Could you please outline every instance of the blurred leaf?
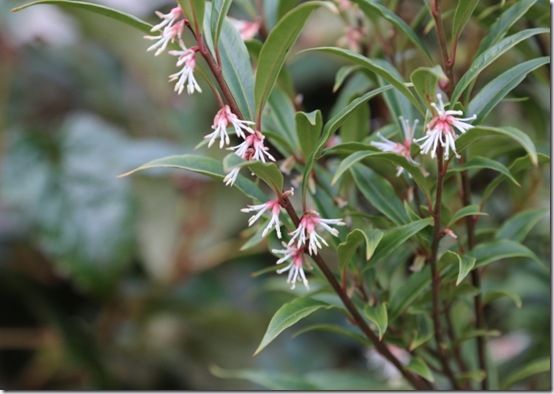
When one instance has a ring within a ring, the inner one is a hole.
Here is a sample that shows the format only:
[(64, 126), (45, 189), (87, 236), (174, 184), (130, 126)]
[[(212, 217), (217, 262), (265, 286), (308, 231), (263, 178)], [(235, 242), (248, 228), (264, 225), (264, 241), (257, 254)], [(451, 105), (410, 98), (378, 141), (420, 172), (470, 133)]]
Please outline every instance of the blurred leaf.
[(364, 336), (353, 330), (334, 324), (314, 324), (306, 327), (298, 331), (294, 334), (294, 338), (308, 332), (315, 331), (324, 331), (338, 334), (343, 335), (352, 339), (364, 345), (368, 345), (368, 339)]
[(431, 371), (423, 359), (416, 357), (412, 357), (409, 364), (405, 367), (409, 370), (419, 375), (430, 382), (434, 382), (434, 378)]
[(333, 47), (315, 47), (317, 48), (312, 48), (301, 51), (301, 53), (306, 53), (314, 51), (318, 51), (333, 54), (344, 58), (353, 62), (358, 65), (360, 65), (371, 72), (383, 78), (387, 82), (396, 88), (401, 93), (422, 113), (425, 113), (419, 102), (413, 95), (410, 90), (406, 87), (405, 82), (394, 75), (380, 64), (377, 60), (369, 59), (357, 53), (344, 49)]
[(340, 88), (348, 76), (349, 76), (354, 72), (361, 69), (361, 66), (355, 65), (349, 65), (347, 66), (342, 66), (337, 72), (335, 78), (335, 82), (333, 86), (333, 92), (336, 93)]
[(502, 389), (507, 389), (511, 387), (515, 384), (536, 374), (550, 372), (550, 357), (544, 357), (531, 362), (522, 368), (510, 374), (506, 379), (501, 385)]
[(528, 258), (535, 261), (539, 261), (536, 255), (529, 249), (520, 243), (510, 240), (503, 239), (479, 244), (471, 251), (471, 255), (477, 259), (476, 266), (481, 267), (500, 260), (509, 258), (522, 257)]
[(302, 112), (296, 112), (296, 120), (298, 139), (305, 157), (309, 157), (314, 151), (319, 140), (323, 125), (322, 115), (320, 110), (319, 110), (308, 113)]
[(211, 17), (211, 29), (212, 39), (215, 47), (219, 46), (219, 40), (224, 21), (227, 14), (232, 3), (232, 0), (212, 0)]
[(388, 256), (395, 250), (400, 247), (404, 246), (405, 242), (412, 237), (428, 226), (432, 224), (432, 218), (426, 218), (420, 220), (414, 221), (405, 225), (399, 226), (386, 231), (381, 241), (375, 250), (373, 258), (375, 262)]
[(480, 54), (502, 39), (513, 24), (519, 20), (536, 2), (536, 0), (520, 0), (499, 16), (489, 29), (487, 34), (481, 41), (475, 57)]
[(371, 12), (377, 11), (379, 13), (394, 26), (404, 33), (411, 42), (424, 52), (429, 59), (433, 58), (424, 43), (408, 24), (396, 14), (385, 6), (380, 1), (374, 0), (353, 0), (354, 3), (358, 4), (365, 13), (370, 13), (368, 16), (371, 20)]
[(416, 319), (417, 325), (413, 335), (410, 341), (409, 348), (410, 352), (414, 350), (431, 339), (434, 335), (431, 321), (429, 316), (422, 314), (417, 314)]
[(441, 67), (437, 65), (431, 68), (427, 67), (419, 67), (412, 73), (410, 77), (415, 89), (426, 106), (431, 110), (430, 103), (435, 102), (438, 82), (441, 78), (446, 78)]
[(458, 275), (456, 281), (456, 286), (460, 285), (460, 284), (471, 271), (475, 266), (476, 260), (474, 257), (465, 255), (461, 256), (459, 254), (449, 251), (447, 252), (455, 254), (458, 259), (458, 264), (459, 266), (458, 271)]
[(298, 136), (295, 132), (297, 128), (295, 117), (295, 112), (293, 104), (291, 100), (283, 90), (277, 87), (272, 92), (269, 98), (262, 121), (262, 128), (265, 134), (269, 130), (273, 130), (279, 134), (280, 139), (279, 144), (287, 147), (287, 154), (292, 155), (299, 146)]
[[(138, 171), (154, 168), (174, 168), (183, 169), (202, 174), (218, 179), (223, 179), (226, 175), (222, 164), (217, 160), (203, 156), (186, 154), (180, 155), (170, 156), (154, 160), (119, 176), (122, 177), (130, 175)], [(241, 175), (239, 175), (234, 185), (238, 189), (248, 196), (259, 201), (267, 201), (267, 196), (253, 182)]]
[(203, 29), (204, 25), (205, 5), (206, 4), (205, 0), (177, 0), (178, 3), (189, 21), (193, 21), (193, 27), (196, 31), (194, 24), (197, 24), (199, 29)]
[(467, 108), (467, 113), (473, 115), (477, 115), (476, 124), (479, 124), (505, 97), (525, 79), (527, 75), (543, 65), (550, 62), (550, 57), (540, 57), (516, 65), (498, 76), (481, 89), (477, 95), (472, 99)]
[(210, 371), (211, 373), (220, 378), (231, 379), (243, 379), (257, 384), (271, 390), (316, 390), (315, 386), (305, 381), (301, 376), (282, 373), (271, 371), (249, 370), (229, 370), (220, 368), (216, 366), (211, 366)]
[(370, 120), (371, 118), (369, 105), (361, 105), (349, 114), (344, 121), (340, 129), (340, 140), (344, 142), (353, 141), (361, 141), (370, 133)]
[(506, 221), (504, 223), (497, 231), (495, 237), (497, 239), (506, 239), (520, 242), (524, 241), (527, 235), (536, 224), (542, 219), (548, 219), (547, 209), (536, 209), (534, 210), (527, 210), (518, 213)]
[(62, 7), (70, 7), (83, 9), (95, 13), (114, 19), (136, 28), (146, 33), (149, 33), (152, 25), (134, 16), (105, 6), (83, 1), (65, 0), (39, 0), (16, 7), (12, 9), (12, 12), (17, 12), (32, 6), (44, 4), (50, 4)]
[(272, 318), (261, 342), (254, 353), (255, 356), (266, 347), (282, 332), (318, 310), (322, 308), (328, 309), (331, 307), (325, 303), (308, 298), (297, 298), (292, 301), (285, 304), (279, 308)]
[(349, 264), (359, 246), (363, 243), (365, 244), (365, 252), (364, 254), (366, 262), (370, 260), (378, 244), (383, 236), (383, 232), (377, 229), (369, 227), (365, 228), (356, 228), (351, 231), (343, 242), (339, 245), (337, 250), (341, 266), (345, 266)]
[(456, 172), (460, 172), (465, 170), (484, 169), (488, 169), (496, 171), (503, 174), (517, 186), (521, 186), (520, 185), (507, 168), (501, 163), (495, 160), (480, 156), (477, 156), (468, 161), (463, 164), (455, 166), (450, 167), (448, 170), (449, 173)]
[(470, 67), (457, 83), (451, 97), (451, 102), (456, 103), (461, 95), (474, 79), (475, 80), (482, 71), (491, 64), (503, 54), (519, 43), (535, 35), (549, 32), (549, 29), (543, 28), (534, 28), (521, 31), (504, 39), (486, 50), (474, 59)]
[(467, 0), (463, 1), (458, 1), (457, 4), (454, 15), (452, 31), (451, 37), (453, 42), (458, 41), (459, 37), (465, 26), (470, 19), (475, 9), (479, 3), (479, 0)]
[(490, 291), (484, 294), (483, 299), (483, 304), (485, 305), (495, 300), (503, 297), (507, 297), (511, 299), (514, 303), (517, 308), (522, 308), (522, 301), (520, 296), (516, 293), (504, 290), (497, 290), (495, 291)]
[(455, 212), (450, 219), (446, 227), (449, 228), (456, 224), (460, 220), (465, 217), (470, 216), (483, 215), (487, 215), (487, 213), (481, 212), (479, 204), (473, 204), (464, 207)]
[(387, 304), (383, 302), (376, 306), (372, 307), (368, 305), (364, 308), (364, 316), (373, 323), (374, 323), (378, 330), (379, 341), (380, 339), (381, 341), (387, 329), (388, 325)]
[(371, 170), (361, 165), (356, 165), (350, 169), (354, 180), (360, 191), (369, 202), (378, 210), (396, 224), (407, 223), (408, 217), (402, 203), (396, 194), (389, 182)]
[(259, 55), (256, 75), (255, 88), (255, 95), (256, 117), (261, 119), (261, 115), (267, 100), (275, 84), (289, 52), (298, 38), (305, 23), (312, 11), (321, 6), (329, 6), (325, 2), (317, 1), (311, 1), (300, 5), (296, 7), (284, 16), (271, 31), (265, 42)]
[(513, 127), (505, 127), (501, 128), (497, 127), (481, 126), (477, 126), (472, 128), (460, 136), (456, 141), (456, 147), (461, 151), (480, 139), (489, 135), (498, 135), (508, 137), (523, 147), (530, 156), (533, 163), (536, 166), (538, 162), (537, 152), (534, 144), (527, 134)]

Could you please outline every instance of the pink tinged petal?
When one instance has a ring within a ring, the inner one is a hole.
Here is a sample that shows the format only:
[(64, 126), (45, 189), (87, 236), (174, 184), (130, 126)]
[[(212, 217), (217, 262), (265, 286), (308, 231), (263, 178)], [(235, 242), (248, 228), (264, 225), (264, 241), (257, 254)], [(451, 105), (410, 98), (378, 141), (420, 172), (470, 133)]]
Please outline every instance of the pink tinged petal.
[(226, 186), (233, 186), (239, 174), (240, 169), (238, 168), (234, 168), (224, 177), (223, 181)]

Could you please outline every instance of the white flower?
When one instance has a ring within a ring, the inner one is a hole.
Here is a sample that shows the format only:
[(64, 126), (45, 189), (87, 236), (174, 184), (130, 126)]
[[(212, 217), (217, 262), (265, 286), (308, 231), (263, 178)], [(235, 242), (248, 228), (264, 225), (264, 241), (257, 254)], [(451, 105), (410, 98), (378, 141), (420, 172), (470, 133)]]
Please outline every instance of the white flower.
[(183, 47), (183, 49), (170, 51), (169, 54), (178, 57), (177, 67), (183, 67), (180, 71), (169, 76), (169, 81), (176, 81), (175, 90), (180, 95), (184, 89), (186, 83), (187, 93), (190, 95), (196, 91), (201, 93), (201, 89), (194, 76), (194, 70), (196, 66), (196, 53), (199, 48), (194, 47), (187, 49)]
[(318, 213), (314, 211), (308, 211), (303, 215), (297, 228), (290, 235), (292, 236), (288, 244), (290, 246), (296, 242), (296, 246), (299, 247), (308, 243), (308, 248), (310, 255), (317, 254), (317, 250), (322, 248), (322, 244), (328, 247), (328, 245), (324, 238), (317, 233), (318, 226), (322, 228), (334, 236), (338, 236), (338, 230), (329, 225), (341, 226), (345, 225), (342, 219), (322, 219)]
[(462, 134), (474, 126), (466, 122), (476, 119), (476, 115), (466, 118), (458, 117), (464, 114), (462, 111), (454, 110), (445, 110), (441, 95), (437, 94), (438, 104), (432, 102), (431, 104), (437, 113), (426, 126), (426, 135), (414, 141), (423, 143), (420, 146), (423, 154), (429, 154), (435, 159), (437, 146), (440, 145), (444, 150), (444, 158), (448, 160), (450, 149), (458, 157), (455, 147), (455, 141), (457, 137), (456, 130)]
[(230, 148), (230, 150), (234, 150), (236, 155), (240, 157), (245, 160), (255, 160), (265, 162), (266, 158), (271, 161), (275, 161), (275, 158), (268, 152), (269, 148), (264, 145), (265, 136), (259, 131), (256, 131), (248, 135), (242, 143), (234, 147)]
[(281, 232), (280, 227), (281, 225), (279, 217), (282, 207), (280, 203), (280, 199), (274, 199), (262, 204), (253, 205), (249, 205), (245, 208), (241, 209), (241, 212), (247, 213), (252, 212), (257, 212), (256, 214), (250, 217), (248, 223), (249, 227), (253, 225), (266, 211), (271, 211), (271, 218), (262, 233), (262, 237), (264, 237), (270, 232), (272, 228), (275, 228), (278, 238), (281, 239)]
[(229, 136), (227, 132), (227, 128), (232, 125), (237, 136), (244, 139), (246, 138), (245, 132), (254, 133), (254, 131), (249, 126), (254, 124), (254, 122), (241, 120), (233, 113), (228, 105), (224, 105), (215, 115), (212, 127), (213, 131), (204, 137), (205, 139), (209, 139), (208, 147), (211, 147), (218, 137), (220, 141), (219, 146), (221, 148), (230, 143)]
[(287, 246), (286, 249), (280, 250), (272, 250), (272, 253), (282, 257), (275, 264), (280, 264), (289, 261), (288, 265), (281, 269), (277, 270), (278, 275), (288, 270), (289, 274), (286, 282), (291, 284), (291, 289), (294, 289), (297, 281), (302, 281), (307, 290), (309, 286), (304, 270), (304, 247)]
[[(384, 137), (379, 133), (379, 137), (382, 141), (377, 141), (371, 142), (371, 145), (385, 152), (391, 152), (403, 156), (411, 163), (415, 165), (419, 165), (411, 156), (410, 150), (413, 140), (414, 132), (418, 122), (417, 118), (411, 125), (404, 117), (400, 117), (401, 124), (403, 129), (404, 139), (403, 143), (398, 143), (390, 140)], [(401, 175), (404, 170), (401, 166), (397, 166), (397, 176)]]
[(156, 32), (162, 30), (160, 34), (155, 36), (151, 35), (144, 36), (145, 39), (151, 40), (155, 40), (157, 41), (146, 50), (148, 51), (155, 50), (155, 56), (160, 55), (167, 47), (171, 43), (175, 42), (176, 38), (184, 48), (184, 44), (182, 40), (182, 35), (185, 24), (182, 11), (180, 7), (174, 7), (168, 14), (164, 14), (156, 10), (156, 15), (163, 21), (151, 28), (151, 32)]
[(223, 181), (226, 186), (233, 186), (234, 184), (235, 183), (240, 171), (240, 168), (232, 168), (229, 173), (224, 177)]

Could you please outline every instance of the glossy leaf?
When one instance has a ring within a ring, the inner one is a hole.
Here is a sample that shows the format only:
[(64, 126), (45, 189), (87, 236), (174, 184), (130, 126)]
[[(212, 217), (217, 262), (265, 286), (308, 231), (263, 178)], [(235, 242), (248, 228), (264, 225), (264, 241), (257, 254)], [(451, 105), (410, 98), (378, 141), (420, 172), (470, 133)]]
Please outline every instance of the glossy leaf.
[(422, 358), (416, 357), (412, 357), (409, 364), (405, 367), (409, 370), (419, 375), (430, 382), (434, 382), (434, 378), (432, 373), (428, 366)]
[(527, 247), (517, 242), (510, 240), (503, 239), (479, 244), (472, 250), (471, 255), (476, 258), (476, 266), (481, 267), (503, 259), (520, 257), (538, 261), (538, 259), (534, 253)]
[(505, 97), (525, 79), (528, 74), (541, 67), (541, 66), (550, 62), (549, 57), (540, 57), (516, 65), (498, 76), (481, 89), (468, 105), (467, 113), (473, 115), (477, 115), (476, 124), (480, 123)]
[(534, 144), (527, 134), (526, 134), (520, 130), (513, 127), (505, 127), (501, 128), (497, 127), (481, 126), (477, 126), (472, 128), (460, 136), (456, 141), (456, 146), (459, 151), (464, 151), (468, 146), (482, 138), (492, 135), (497, 135), (507, 137), (511, 139), (523, 147), (529, 155), (534, 165), (538, 164), (537, 152)]
[(292, 301), (285, 304), (279, 308), (272, 318), (262, 340), (254, 354), (255, 355), (262, 351), (266, 347), (282, 332), (318, 310), (323, 308), (327, 309), (331, 307), (321, 301), (317, 301), (310, 298), (297, 298)]
[(373, 257), (374, 261), (385, 258), (397, 249), (401, 247), (405, 247), (405, 242), (428, 226), (432, 224), (432, 218), (424, 218), (402, 226), (396, 227), (390, 230), (386, 231), (374, 253)]
[(429, 59), (432, 59), (431, 55), (428, 49), (421, 39), (405, 21), (379, 1), (375, 0), (353, 0), (354, 3), (358, 4), (362, 11), (363, 11), (372, 19), (371, 17), (374, 12), (378, 12), (381, 16), (406, 35), (407, 38), (415, 45), (424, 52)]
[[(458, 275), (456, 281), (456, 287), (462, 282), (475, 266), (476, 260), (474, 257), (465, 255), (461, 256), (456, 254), (458, 261)], [(452, 253), (454, 252), (449, 252)]]
[(333, 87), (333, 92), (336, 93), (340, 88), (344, 82), (348, 77), (349, 76), (356, 71), (361, 69), (361, 66), (355, 65), (350, 65), (346, 66), (342, 66), (337, 72), (335, 76), (335, 81)]
[[(120, 177), (130, 175), (138, 171), (154, 168), (174, 168), (183, 169), (215, 178), (219, 179), (223, 179), (226, 175), (222, 164), (217, 160), (203, 156), (185, 154), (166, 157), (149, 162), (135, 169), (121, 175)], [(240, 174), (234, 186), (248, 196), (259, 201), (266, 201), (267, 197), (254, 183)]]
[(523, 242), (527, 235), (536, 224), (543, 219), (548, 219), (548, 209), (534, 209), (520, 212), (513, 216), (502, 224), (502, 225), (497, 231), (495, 237), (497, 239), (506, 239), (519, 242)]
[(366, 306), (364, 309), (364, 316), (373, 323), (374, 323), (378, 330), (378, 336), (381, 341), (386, 331), (388, 326), (387, 303), (381, 303), (378, 305), (373, 307), (371, 306)]
[(479, 0), (465, 0), (463, 1), (458, 1), (455, 11), (452, 26), (452, 41), (457, 41), (463, 29), (469, 20), (475, 9), (479, 3)]
[(358, 332), (335, 324), (314, 324), (297, 331), (293, 336), (296, 337), (305, 333), (313, 331), (324, 331), (338, 334), (343, 335), (352, 339), (364, 345), (368, 345), (369, 340)]
[(224, 21), (227, 14), (232, 3), (232, 0), (212, 0), (211, 17), (211, 27), (212, 39), (214, 43), (214, 47), (217, 47), (219, 44), (219, 40)]
[(461, 165), (450, 167), (448, 170), (449, 173), (456, 172), (460, 172), (466, 170), (475, 170), (488, 169), (496, 171), (504, 175), (517, 186), (520, 186), (516, 179), (512, 175), (509, 169), (501, 163), (495, 160), (489, 159), (485, 157), (478, 156), (473, 158), (469, 161)]
[(309, 157), (315, 150), (320, 137), (323, 125), (322, 115), (320, 110), (309, 113), (301, 112), (296, 112), (296, 120), (298, 139), (305, 157)]
[(496, 290), (494, 291), (489, 291), (483, 295), (483, 304), (485, 305), (497, 299), (505, 297), (510, 298), (514, 303), (517, 308), (522, 308), (522, 302), (521, 297), (517, 294), (509, 291), (501, 290)]
[(50, 4), (68, 8), (79, 8), (114, 19), (136, 28), (148, 34), (153, 26), (148, 23), (135, 16), (125, 13), (109, 7), (88, 2), (83, 1), (63, 0), (39, 0), (16, 7), (12, 9), (12, 12), (17, 12), (32, 6), (44, 4)]
[(284, 180), (283, 175), (275, 163), (266, 163), (258, 161), (245, 161), (233, 153), (226, 156), (223, 162), (223, 166), (226, 172), (234, 168), (241, 168), (245, 167), (247, 168), (276, 192), (280, 192), (283, 190)]
[(439, 65), (432, 68), (428, 67), (420, 67), (413, 72), (410, 77), (416, 91), (424, 103), (431, 109), (430, 103), (436, 101), (437, 84), (440, 79), (445, 77), (441, 67)]
[(366, 261), (370, 260), (376, 248), (383, 236), (383, 232), (377, 229), (372, 228), (355, 228), (349, 233), (344, 242), (340, 243), (337, 250), (340, 262), (342, 266), (347, 265), (351, 260), (360, 245), (365, 244), (364, 255)]
[(255, 90), (256, 118), (261, 118), (261, 114), (268, 98), (275, 84), (285, 62), (286, 58), (292, 47), (298, 38), (305, 23), (311, 12), (320, 7), (326, 5), (326, 2), (316, 1), (311, 1), (302, 4), (289, 12), (281, 19), (271, 31), (265, 42), (259, 55), (256, 75)]
[(469, 205), (461, 208), (452, 215), (446, 227), (449, 228), (456, 224), (460, 220), (468, 216), (487, 215), (486, 213), (480, 211), (480, 207), (477, 203), (472, 205)]
[(505, 38), (476, 57), (469, 68), (456, 85), (451, 98), (451, 102), (455, 103), (468, 86), (478, 77), (481, 72), (503, 54), (519, 43), (535, 35), (549, 32), (549, 29), (541, 28), (534, 28), (518, 32), (509, 37)]

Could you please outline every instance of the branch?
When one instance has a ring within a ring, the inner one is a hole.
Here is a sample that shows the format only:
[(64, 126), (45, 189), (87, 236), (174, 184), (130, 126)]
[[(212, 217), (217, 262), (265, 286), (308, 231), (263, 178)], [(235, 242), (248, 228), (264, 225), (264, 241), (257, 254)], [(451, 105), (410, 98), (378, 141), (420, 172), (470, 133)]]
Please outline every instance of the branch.
[(448, 46), (441, 15), (440, 0), (431, 0), (431, 13), (435, 23), (436, 32), (439, 43), (439, 46), (441, 57), (442, 66), (448, 79), (448, 83), (444, 89), (449, 96), (455, 83), (453, 70), (454, 62), (453, 58), (451, 58), (448, 52)]

